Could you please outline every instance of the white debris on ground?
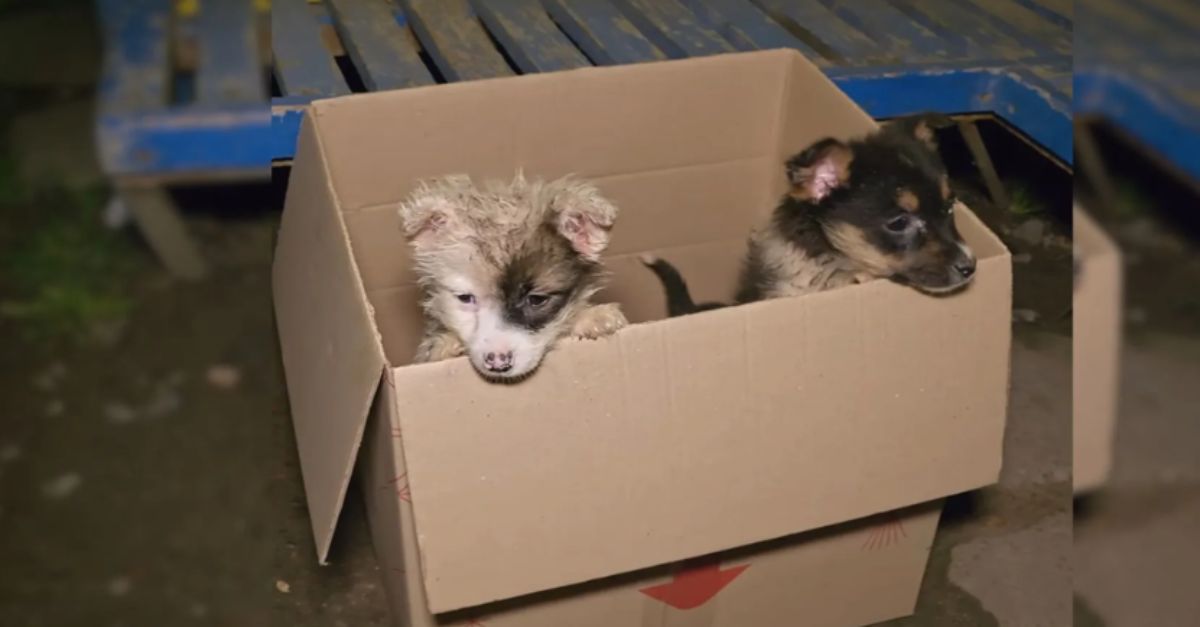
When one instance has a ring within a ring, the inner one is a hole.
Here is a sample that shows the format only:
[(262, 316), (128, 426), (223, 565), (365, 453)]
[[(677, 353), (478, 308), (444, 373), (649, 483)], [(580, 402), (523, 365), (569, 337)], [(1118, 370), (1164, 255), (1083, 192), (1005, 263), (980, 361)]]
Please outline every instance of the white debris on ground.
[(103, 411), (106, 419), (109, 423), (118, 425), (127, 424), (134, 421), (137, 417), (137, 412), (124, 403), (115, 402), (105, 405)]
[(229, 390), (239, 386), (241, 375), (240, 369), (234, 366), (226, 364), (218, 364), (210, 367), (207, 372), (207, 379), (210, 385), (221, 390)]
[(47, 499), (58, 500), (65, 499), (75, 492), (80, 486), (82, 482), (82, 477), (78, 474), (73, 472), (64, 474), (43, 484), (42, 489), (43, 494)]
[(1019, 241), (1029, 245), (1040, 245), (1043, 241), (1045, 235), (1046, 225), (1041, 219), (1036, 218), (1032, 218), (1025, 221), (1011, 231), (1011, 236)]
[(1014, 309), (1012, 313), (1014, 321), (1029, 323), (1035, 322), (1040, 318), (1040, 314), (1037, 311), (1029, 309)]
[(280, 592), (286, 594), (290, 593), (290, 585), (287, 581), (281, 580), (276, 580), (275, 585), (276, 589)]
[(0, 463), (8, 463), (19, 459), (22, 455), (22, 450), (17, 444), (9, 443), (0, 448)]
[(55, 389), (65, 376), (67, 372), (66, 366), (60, 362), (55, 362), (34, 377), (33, 381), (33, 385), (40, 390), (45, 392), (49, 392)]
[(110, 595), (117, 597), (121, 597), (126, 595), (131, 591), (132, 583), (129, 577), (121, 576), (111, 579), (108, 583), (107, 588)]

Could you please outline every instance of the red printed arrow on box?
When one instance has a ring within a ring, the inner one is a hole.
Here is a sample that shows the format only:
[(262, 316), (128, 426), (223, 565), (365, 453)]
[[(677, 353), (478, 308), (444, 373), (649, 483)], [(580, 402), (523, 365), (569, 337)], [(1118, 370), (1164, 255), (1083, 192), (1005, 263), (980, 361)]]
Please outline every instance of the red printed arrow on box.
[(676, 609), (686, 610), (698, 607), (711, 599), (749, 567), (749, 564), (721, 570), (719, 563), (679, 571), (671, 582), (639, 589), (641, 593), (660, 601)]

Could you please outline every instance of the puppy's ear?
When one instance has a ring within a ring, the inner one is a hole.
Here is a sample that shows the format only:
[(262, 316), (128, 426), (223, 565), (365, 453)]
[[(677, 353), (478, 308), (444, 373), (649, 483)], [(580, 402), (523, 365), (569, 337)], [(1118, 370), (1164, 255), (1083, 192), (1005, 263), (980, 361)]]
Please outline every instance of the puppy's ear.
[(820, 202), (836, 189), (846, 185), (849, 179), (850, 164), (853, 160), (853, 151), (847, 144), (832, 138), (827, 138), (817, 142), (789, 159), (785, 165), (791, 188), (788, 194), (798, 200), (814, 202)]
[(953, 126), (957, 123), (948, 116), (937, 113), (923, 113), (915, 115), (908, 116), (890, 121), (885, 125), (885, 129), (906, 135), (919, 141), (931, 150), (938, 151), (938, 144), (935, 136), (937, 130)]
[(555, 188), (551, 197), (550, 218), (559, 234), (568, 240), (574, 250), (586, 259), (598, 261), (601, 254), (608, 246), (610, 233), (617, 215), (617, 207), (602, 196), (596, 186), (572, 179), (563, 179), (552, 184)]
[(461, 203), (461, 190), (470, 185), (470, 181), (465, 177), (447, 177), (439, 180), (422, 183), (399, 207), (399, 211), (405, 236), (414, 246), (419, 247), (443, 240), (456, 216)]

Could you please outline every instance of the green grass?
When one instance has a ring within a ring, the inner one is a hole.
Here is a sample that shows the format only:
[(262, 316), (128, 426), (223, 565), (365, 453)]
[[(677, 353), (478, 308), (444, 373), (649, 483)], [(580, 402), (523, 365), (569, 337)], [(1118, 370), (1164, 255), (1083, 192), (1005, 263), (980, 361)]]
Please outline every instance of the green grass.
[(1027, 183), (1010, 181), (1005, 183), (1009, 193), (1010, 203), (1008, 209), (1011, 213), (1021, 216), (1029, 216), (1043, 213), (1047, 210)]
[(99, 324), (112, 322), (125, 317), (132, 306), (125, 287), (135, 260), (134, 250), (123, 236), (104, 227), (99, 211), (105, 197), (105, 190), (27, 189), (21, 185), (12, 163), (0, 161), (0, 233), (4, 233), (0, 246), (0, 316), (16, 323), (17, 329), (30, 340), (81, 340)]

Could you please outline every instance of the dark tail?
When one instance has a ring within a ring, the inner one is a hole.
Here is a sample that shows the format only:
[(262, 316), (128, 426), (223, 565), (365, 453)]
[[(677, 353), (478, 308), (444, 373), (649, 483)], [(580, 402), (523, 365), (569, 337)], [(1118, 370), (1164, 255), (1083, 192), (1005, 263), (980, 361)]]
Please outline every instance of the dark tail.
[(663, 284), (666, 297), (668, 316), (673, 317), (690, 314), (700, 310), (692, 299), (688, 286), (678, 270), (668, 262), (648, 254), (641, 257), (642, 262), (655, 273)]

